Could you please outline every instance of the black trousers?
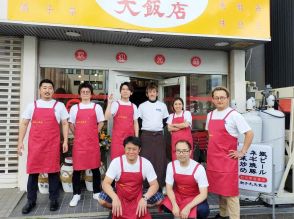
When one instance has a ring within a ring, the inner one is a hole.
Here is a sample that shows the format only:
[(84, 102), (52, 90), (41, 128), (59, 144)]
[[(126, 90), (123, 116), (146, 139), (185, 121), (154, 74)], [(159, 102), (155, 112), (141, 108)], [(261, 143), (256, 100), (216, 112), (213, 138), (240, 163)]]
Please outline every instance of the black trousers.
[[(29, 174), (27, 185), (27, 198), (30, 203), (36, 202), (37, 198), (38, 184), (38, 179), (39, 173), (35, 173), (37, 174)], [(59, 197), (59, 174), (58, 172), (56, 173), (50, 173), (48, 174), (49, 188), (49, 199), (52, 201), (57, 200)]]
[[(97, 169), (92, 169), (93, 177), (93, 193), (97, 193), (101, 192), (101, 177), (99, 168), (95, 168)], [(80, 177), (81, 171), (74, 171), (73, 174), (72, 183), (73, 181), (73, 194), (81, 194), (81, 182)]]

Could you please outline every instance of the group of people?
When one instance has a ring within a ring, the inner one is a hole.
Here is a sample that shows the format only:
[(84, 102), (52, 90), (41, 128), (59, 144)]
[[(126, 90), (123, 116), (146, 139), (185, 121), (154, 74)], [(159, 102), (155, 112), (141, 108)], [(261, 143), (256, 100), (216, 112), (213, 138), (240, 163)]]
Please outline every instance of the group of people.
[[(243, 117), (236, 111), (229, 107), (230, 92), (224, 87), (216, 87), (212, 92), (212, 101), (217, 109), (207, 115), (206, 129), (209, 133), (209, 139), (206, 172), (202, 165), (192, 159), (193, 143), (191, 131), (192, 117), (189, 111), (184, 110), (184, 104), (182, 98), (175, 98), (172, 105), (174, 113), (169, 115), (166, 105), (158, 100), (158, 89), (155, 83), (150, 83), (146, 89), (147, 101), (143, 103), (137, 108), (129, 99), (134, 91), (132, 86), (129, 82), (125, 82), (120, 85), (121, 100), (114, 101), (113, 96), (109, 96), (105, 115), (100, 105), (90, 102), (93, 91), (91, 84), (87, 83), (80, 84), (78, 91), (81, 99), (80, 103), (71, 107), (69, 114), (63, 104), (52, 99), (54, 91), (54, 85), (52, 81), (45, 79), (39, 83), (40, 99), (29, 105), (22, 116), (19, 133), (18, 151), (21, 156), (24, 149), (23, 142), (29, 123), (31, 123), (28, 146), (27, 172), (29, 176), (27, 186), (27, 202), (22, 211), (23, 215), (29, 213), (36, 206), (39, 173), (48, 173), (49, 187), (50, 211), (56, 211), (59, 207), (58, 198), (60, 162), (60, 134), (59, 123), (62, 123), (63, 142), (62, 149), (64, 154), (68, 149), (68, 133), (70, 129), (74, 136), (73, 154), (73, 198), (68, 205), (75, 207), (81, 198), (81, 188), (80, 175), (82, 170), (91, 169), (93, 173), (93, 197), (103, 206), (112, 209), (112, 218), (151, 218), (147, 206), (159, 205), (161, 210), (172, 213), (175, 217), (186, 218), (208, 218), (209, 208), (206, 198), (209, 191), (220, 196), (220, 212), (215, 218), (240, 218), (238, 183), (238, 159), (245, 155), (253, 138), (253, 133)], [(111, 161), (101, 187), (101, 180), (99, 168), (101, 164), (98, 133), (104, 125), (103, 121), (113, 118), (112, 138), (110, 155)], [(166, 125), (171, 134), (171, 154), (172, 160), (168, 165), (163, 129)], [(237, 138), (240, 133), (245, 135), (243, 147), (239, 152), (237, 149)], [(163, 197), (162, 190), (166, 186), (167, 197)], [(140, 123), (142, 133), (139, 135)]]

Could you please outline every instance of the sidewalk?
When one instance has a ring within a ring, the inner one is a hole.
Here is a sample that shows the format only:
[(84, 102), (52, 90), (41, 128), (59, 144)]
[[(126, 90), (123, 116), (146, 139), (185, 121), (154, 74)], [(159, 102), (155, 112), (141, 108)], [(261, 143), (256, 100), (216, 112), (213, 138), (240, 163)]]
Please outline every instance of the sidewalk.
[[(48, 195), (44, 194), (38, 194), (37, 206), (35, 208), (29, 215), (21, 215), (21, 210), (27, 200), (24, 192), (21, 192), (17, 189), (0, 189), (0, 218), (14, 219), (23, 218), (77, 218), (90, 219), (94, 218), (103, 219), (107, 219), (110, 211), (97, 205), (97, 201), (92, 198), (92, 193), (87, 191), (83, 191), (82, 198), (77, 207), (69, 207), (69, 203), (72, 197), (71, 193), (60, 192), (60, 209), (55, 212), (50, 212), (48, 208), (49, 206), (49, 202)], [(241, 219), (268, 219), (272, 218), (272, 208), (267, 207), (260, 203), (246, 203), (246, 207), (243, 202), (241, 202)], [(276, 219), (290, 219), (294, 218), (294, 205), (281, 205), (276, 208)], [(210, 218), (212, 218), (218, 213), (217, 196), (209, 196), (208, 201), (210, 205)], [(157, 208), (151, 208), (150, 211), (152, 214), (153, 219), (164, 219), (173, 218), (171, 215), (158, 213)]]

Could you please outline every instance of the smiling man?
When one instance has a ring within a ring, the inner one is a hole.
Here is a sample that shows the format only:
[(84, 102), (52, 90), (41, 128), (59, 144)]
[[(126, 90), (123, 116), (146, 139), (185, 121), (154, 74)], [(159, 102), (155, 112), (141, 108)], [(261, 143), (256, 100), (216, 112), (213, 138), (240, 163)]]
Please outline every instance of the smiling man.
[[(208, 114), (206, 124), (206, 129), (209, 133), (209, 138), (207, 158), (207, 174), (209, 185), (209, 192), (214, 193), (219, 195), (220, 213), (214, 218), (228, 218), (228, 216), (232, 219), (239, 219), (240, 217), (239, 188), (238, 190), (238, 159), (242, 158), (245, 155), (249, 148), (253, 138), (253, 132), (242, 115), (235, 110), (229, 107), (230, 92), (224, 87), (216, 87), (212, 92), (212, 101), (216, 108), (216, 109)], [(245, 135), (244, 145), (240, 151), (237, 150), (237, 139), (240, 133)]]
[(208, 183), (207, 178), (204, 167), (197, 162), (191, 159), (190, 158), (192, 152), (190, 142), (186, 140), (180, 140), (175, 143), (176, 155), (176, 159), (168, 164), (167, 169), (166, 178), (166, 182), (167, 196), (162, 203), (163, 210), (168, 212), (172, 212), (175, 217), (179, 217), (182, 219), (192, 218), (195, 219), (204, 219), (208, 217), (209, 213), (209, 209), (208, 204), (206, 200), (208, 191)]
[[(106, 194), (101, 195), (106, 198), (98, 200), (100, 204), (105, 207), (112, 208), (112, 218), (123, 219), (141, 218), (148, 219), (152, 219), (147, 209), (147, 201), (157, 192), (158, 188), (157, 176), (151, 163), (146, 159), (138, 155), (141, 149), (141, 143), (139, 138), (130, 136), (123, 140), (125, 155), (116, 158), (111, 162), (102, 185), (103, 190)], [(149, 187), (146, 193), (143, 194), (143, 182), (145, 178), (149, 183)], [(115, 191), (111, 185), (114, 179), (116, 182), (116, 186)]]
[(125, 82), (120, 85), (120, 89), (121, 99), (117, 101), (114, 101), (112, 93), (109, 97), (107, 107), (105, 113), (105, 119), (108, 120), (113, 116), (112, 142), (111, 140), (111, 160), (124, 154), (123, 140), (128, 136), (138, 136), (139, 132), (138, 117), (138, 110), (135, 104), (131, 103), (129, 99), (132, 94), (134, 90), (130, 82)]
[(62, 130), (64, 139), (63, 144), (63, 153), (67, 152), (68, 148), (68, 124), (67, 120), (69, 116), (64, 104), (52, 99), (54, 92), (54, 85), (52, 81), (44, 78), (39, 85), (39, 90), (40, 98), (29, 105), (23, 113), (21, 122), (20, 122), (18, 146), (18, 152), (21, 157), (24, 147), (23, 141), (26, 134), (29, 123), (31, 122), (31, 126), (29, 135), (28, 146), (27, 171), (29, 175), (27, 185), (27, 202), (22, 211), (23, 214), (28, 214), (36, 205), (38, 185), (38, 177), (39, 173), (48, 173), (49, 187), (50, 211), (56, 211), (59, 206), (58, 202), (59, 192), (60, 151), (60, 128), (59, 123), (62, 122)]

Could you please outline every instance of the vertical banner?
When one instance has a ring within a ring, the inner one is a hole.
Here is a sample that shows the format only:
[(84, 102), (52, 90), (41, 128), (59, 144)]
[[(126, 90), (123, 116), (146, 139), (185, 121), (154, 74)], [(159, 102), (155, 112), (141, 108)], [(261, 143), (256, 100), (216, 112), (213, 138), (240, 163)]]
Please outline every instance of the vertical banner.
[[(267, 193), (271, 193), (272, 191), (273, 176), (272, 169), (273, 162), (272, 151), (272, 147), (268, 145), (256, 144), (252, 144), (249, 149), (245, 156), (239, 160), (239, 188), (247, 190)], [(243, 145), (241, 143), (238, 148), (241, 149)]]

